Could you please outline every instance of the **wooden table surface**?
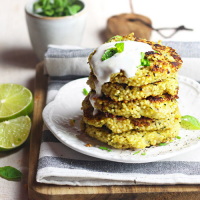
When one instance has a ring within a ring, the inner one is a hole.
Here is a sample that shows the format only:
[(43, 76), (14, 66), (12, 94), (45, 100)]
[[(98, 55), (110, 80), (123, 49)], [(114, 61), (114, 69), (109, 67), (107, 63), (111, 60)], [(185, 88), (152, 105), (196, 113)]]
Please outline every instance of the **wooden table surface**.
[[(15, 1), (11, 0), (4, 1), (0, 0), (1, 4), (0, 9), (0, 74), (0, 83), (17, 83), (26, 86), (32, 91), (34, 87), (35, 67), (38, 62), (32, 50), (26, 26), (24, 8), (24, 6), (27, 0), (19, 0)], [(153, 22), (153, 27), (176, 27), (180, 25), (184, 25), (189, 28), (194, 28), (193, 32), (182, 31), (173, 36), (170, 40), (185, 41), (199, 41), (200, 27), (195, 19), (199, 19), (200, 15), (198, 5), (196, 0), (185, 1), (177, 0), (169, 0), (165, 2), (158, 0), (153, 0), (149, 1), (143, 0), (132, 0), (134, 7), (134, 12), (148, 16)], [(110, 16), (118, 14), (130, 12), (129, 1), (127, 0), (86, 0), (89, 7), (89, 12), (81, 46), (84, 47), (95, 47), (106, 41), (105, 40), (105, 33), (106, 21)], [(0, 186), (1, 190), (0, 195), (0, 199), (5, 200), (21, 200), (28, 199), (27, 186), (29, 151), (29, 140), (21, 147), (12, 151), (4, 153), (0, 153), (0, 166), (4, 166), (9, 165), (18, 168), (24, 175), (23, 180), (19, 182), (8, 181), (0, 178)], [(164, 39), (155, 32), (153, 32), (151, 39), (156, 41)], [(165, 34), (170, 34), (166, 30)]]

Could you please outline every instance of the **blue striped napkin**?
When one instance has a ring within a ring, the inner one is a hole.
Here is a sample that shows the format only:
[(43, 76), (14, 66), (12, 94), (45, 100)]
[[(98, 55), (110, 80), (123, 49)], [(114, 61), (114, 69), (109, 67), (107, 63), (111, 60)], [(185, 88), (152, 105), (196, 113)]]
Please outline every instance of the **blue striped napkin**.
[[(168, 159), (156, 162), (148, 163), (133, 164), (112, 162), (90, 157), (77, 152), (69, 148), (58, 141), (48, 129), (44, 126), (40, 151), (36, 181), (43, 183), (65, 185), (91, 186), (112, 185), (159, 184), (200, 184), (200, 155), (200, 148), (194, 151)], [(200, 42), (163, 42), (163, 44), (175, 48), (182, 57), (184, 62), (184, 66), (181, 70), (180, 74), (194, 79), (198, 81), (200, 80)], [(55, 70), (60, 63), (60, 59), (64, 59), (66, 63), (65, 67), (71, 68), (70, 63), (74, 62), (73, 66), (76, 65), (76, 61), (81, 58), (82, 62), (87, 62), (81, 66), (88, 67), (87, 58), (92, 50), (85, 49), (79, 50), (68, 50), (50, 47), (45, 56), (45, 60), (51, 59), (55, 63), (48, 66), (49, 69)], [(67, 69), (69, 74), (74, 76), (68, 76), (68, 73), (59, 75), (53, 73), (51, 78), (49, 80), (47, 95), (47, 104), (52, 101), (60, 88), (71, 80), (78, 78), (76, 75), (88, 75), (90, 70), (83, 69), (85, 73), (73, 72), (73, 69)]]

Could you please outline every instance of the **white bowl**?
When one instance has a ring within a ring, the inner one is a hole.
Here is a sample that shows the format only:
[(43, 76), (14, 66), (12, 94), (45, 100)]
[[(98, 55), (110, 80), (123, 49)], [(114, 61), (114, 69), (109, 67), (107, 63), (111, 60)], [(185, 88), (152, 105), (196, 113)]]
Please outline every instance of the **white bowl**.
[(80, 45), (85, 25), (87, 13), (87, 8), (86, 3), (82, 0), (79, 1), (82, 2), (84, 6), (82, 10), (76, 14), (71, 16), (55, 17), (51, 17), (41, 16), (37, 14), (33, 13), (33, 3), (38, 1), (36, 0), (32, 0), (27, 3), (25, 7), (26, 17), (27, 24), (30, 38), (33, 48), (39, 60), (43, 60), (44, 58), (44, 53), (46, 52), (48, 44), (65, 45), (63, 44), (76, 45)]

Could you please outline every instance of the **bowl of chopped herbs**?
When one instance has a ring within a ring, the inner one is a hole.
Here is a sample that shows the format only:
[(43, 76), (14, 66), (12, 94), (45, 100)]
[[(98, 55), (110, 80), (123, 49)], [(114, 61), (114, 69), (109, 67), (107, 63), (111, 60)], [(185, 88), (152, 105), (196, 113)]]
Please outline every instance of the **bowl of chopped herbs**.
[(82, 38), (83, 33), (87, 15), (87, 8), (86, 4), (84, 0), (32, 0), (27, 3), (25, 7), (27, 25), (30, 38), (33, 48), (39, 60), (43, 60), (44, 54), (49, 44), (62, 45), (80, 45)]

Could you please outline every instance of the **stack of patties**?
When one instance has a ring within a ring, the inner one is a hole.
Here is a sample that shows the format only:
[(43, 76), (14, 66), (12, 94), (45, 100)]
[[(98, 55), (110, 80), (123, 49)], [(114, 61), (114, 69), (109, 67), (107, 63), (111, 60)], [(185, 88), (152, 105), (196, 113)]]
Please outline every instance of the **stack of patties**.
[(144, 148), (153, 145), (157, 145), (171, 140), (179, 134), (180, 122), (181, 117), (179, 112), (177, 98), (179, 87), (177, 79), (177, 73), (182, 64), (182, 60), (175, 50), (170, 47), (165, 46), (143, 39), (136, 38), (133, 33), (124, 37), (120, 36), (116, 36), (112, 38), (106, 43), (97, 48), (89, 57), (89, 62), (91, 70), (90, 76), (87, 83), (91, 87), (91, 91), (84, 100), (82, 104), (83, 113), (82, 130), (88, 135), (119, 149), (138, 148)]

